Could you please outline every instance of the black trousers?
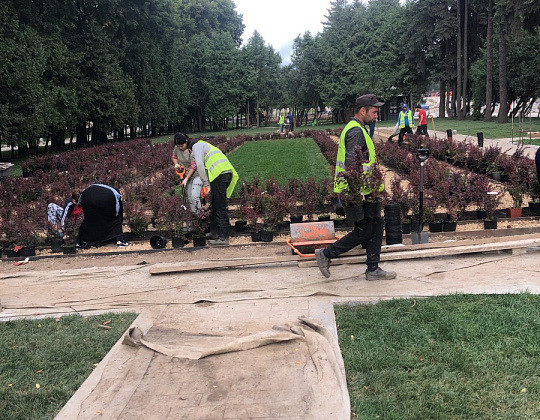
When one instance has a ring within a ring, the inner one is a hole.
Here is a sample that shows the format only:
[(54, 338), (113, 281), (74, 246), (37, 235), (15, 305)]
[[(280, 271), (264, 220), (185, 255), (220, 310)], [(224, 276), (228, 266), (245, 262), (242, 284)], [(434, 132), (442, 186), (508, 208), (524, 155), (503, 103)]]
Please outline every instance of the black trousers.
[(324, 254), (329, 258), (334, 258), (360, 245), (366, 249), (366, 264), (369, 269), (377, 268), (379, 262), (384, 228), (384, 221), (383, 217), (377, 217), (373, 218), (367, 218), (355, 223), (354, 229), (342, 238), (326, 247)]
[(211, 189), (211, 204), (210, 227), (211, 232), (216, 232), (219, 239), (225, 239), (229, 237), (229, 227), (230, 223), (228, 213), (227, 190), (232, 178), (232, 173), (226, 173), (220, 175), (210, 183)]
[(427, 128), (427, 124), (425, 125), (420, 125), (418, 126), (416, 134), (428, 135)]
[(398, 140), (398, 145), (401, 145), (403, 142), (404, 136), (406, 133), (413, 134), (412, 128), (410, 126), (406, 126), (406, 127), (401, 128), (399, 133)]

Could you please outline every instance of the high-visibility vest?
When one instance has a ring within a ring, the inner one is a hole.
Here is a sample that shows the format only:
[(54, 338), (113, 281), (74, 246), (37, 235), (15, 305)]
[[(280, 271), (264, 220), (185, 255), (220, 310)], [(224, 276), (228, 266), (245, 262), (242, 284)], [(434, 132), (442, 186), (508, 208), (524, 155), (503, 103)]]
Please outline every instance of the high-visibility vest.
[(284, 124), (284, 117), (282, 113), (279, 117), (279, 124)]
[[(351, 120), (344, 128), (341, 134), (338, 146), (338, 150), (335, 169), (334, 190), (335, 193), (340, 193), (345, 190), (348, 186), (346, 181), (338, 176), (339, 173), (346, 170), (345, 164), (346, 154), (345, 138), (348, 131), (354, 127), (359, 127), (363, 130), (364, 137), (369, 154), (369, 160), (363, 164), (364, 173), (369, 174), (369, 168), (376, 162), (375, 149), (372, 139), (362, 125), (355, 120)], [(365, 195), (371, 194), (371, 190), (365, 187), (361, 192)], [(384, 184), (381, 184), (380, 191), (384, 190)]]
[(210, 147), (210, 151), (204, 155), (204, 163), (208, 176), (209, 181), (211, 182), (224, 172), (229, 170), (232, 174), (231, 181), (227, 189), (227, 198), (229, 198), (232, 194), (239, 177), (236, 171), (223, 152), (216, 147), (204, 141)]
[[(402, 111), (400, 111), (400, 128), (404, 128), (405, 126), (405, 113)], [(407, 116), (409, 125), (407, 126), (412, 126), (413, 124), (413, 116), (411, 110), (408, 110), (407, 112)]]

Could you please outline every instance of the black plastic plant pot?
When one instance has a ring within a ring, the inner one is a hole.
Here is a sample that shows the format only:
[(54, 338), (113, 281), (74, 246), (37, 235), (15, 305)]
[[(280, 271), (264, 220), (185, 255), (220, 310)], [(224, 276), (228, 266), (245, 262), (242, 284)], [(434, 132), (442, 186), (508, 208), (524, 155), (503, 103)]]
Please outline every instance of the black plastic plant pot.
[(237, 220), (239, 221), (235, 221), (235, 230), (237, 233), (241, 233), (246, 231), (247, 229), (247, 221), (241, 220)]
[(153, 250), (154, 249), (161, 249), (165, 248), (167, 242), (166, 238), (163, 237), (158, 235), (155, 235), (150, 238), (150, 244)]
[(206, 237), (200, 237), (194, 236), (193, 239), (193, 243), (194, 247), (202, 247), (206, 246)]
[(184, 247), (185, 242), (183, 237), (172, 237), (171, 239), (171, 243), (173, 248), (180, 248)]
[(261, 231), (251, 231), (250, 233), (252, 242), (257, 242), (261, 241)]
[(274, 233), (273, 231), (263, 230), (260, 233), (260, 240), (263, 242), (271, 242), (273, 241)]
[(442, 232), (443, 230), (443, 222), (438, 220), (434, 221), (429, 222), (429, 231), (432, 232)]
[(62, 251), (64, 255), (72, 255), (76, 254), (77, 250), (75, 246), (69, 245), (71, 246), (64, 246), (62, 247)]
[(62, 248), (64, 244), (64, 239), (60, 238), (55, 238), (51, 239), (51, 251), (55, 253), (57, 253), (62, 252)]
[(489, 229), (497, 229), (497, 218), (492, 218), (494, 219), (484, 219), (484, 229), (488, 230)]
[(351, 222), (352, 223), (360, 221), (364, 219), (364, 205), (365, 204), (362, 203), (358, 204), (352, 204), (344, 205), (343, 208), (347, 221)]
[(457, 221), (444, 221), (443, 224), (443, 232), (452, 232), (456, 231), (457, 227)]
[(303, 221), (303, 215), (291, 215), (290, 218), (290, 222), (293, 223), (302, 223)]
[(33, 247), (25, 247), (19, 250), (18, 254), (21, 257), (28, 257), (35, 256), (36, 254), (36, 252), (35, 247), (31, 246)]

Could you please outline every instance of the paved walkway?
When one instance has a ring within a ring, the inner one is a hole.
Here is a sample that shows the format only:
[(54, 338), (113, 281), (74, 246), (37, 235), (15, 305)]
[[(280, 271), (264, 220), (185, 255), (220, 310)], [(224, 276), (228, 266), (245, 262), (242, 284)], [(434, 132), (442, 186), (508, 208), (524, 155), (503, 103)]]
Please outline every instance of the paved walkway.
[[(518, 147), (522, 146), (524, 150), (525, 155), (533, 159), (539, 146), (528, 144), (528, 141), (521, 143), (515, 138), (492, 139), (484, 138), (484, 147), (494, 146), (501, 147), (502, 151), (508, 154), (513, 154)], [(457, 133), (453, 134), (453, 138), (460, 141), (468, 141), (477, 144), (477, 140), (476, 136), (472, 136)], [(375, 133), (386, 139), (388, 138), (393, 131), (393, 127), (381, 127), (376, 129)], [(446, 138), (447, 136), (446, 132), (427, 130), (430, 136), (434, 135), (438, 138)]]

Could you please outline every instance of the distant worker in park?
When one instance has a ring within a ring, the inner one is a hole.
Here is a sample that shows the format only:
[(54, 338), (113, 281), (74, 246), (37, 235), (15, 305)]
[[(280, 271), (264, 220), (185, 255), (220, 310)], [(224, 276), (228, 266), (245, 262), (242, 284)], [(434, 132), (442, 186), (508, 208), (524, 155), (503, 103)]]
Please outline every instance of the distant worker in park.
[(294, 131), (294, 116), (292, 112), (288, 112), (290, 113), (287, 116), (287, 117), (289, 120), (289, 129), (291, 132)]
[(80, 196), (79, 192), (73, 191), (71, 197), (66, 203), (63, 208), (55, 203), (51, 203), (47, 205), (48, 222), (53, 229), (57, 231), (59, 237), (63, 238), (66, 232), (66, 228), (70, 222), (82, 213), (82, 208), (78, 205)]
[(188, 143), (191, 139), (186, 134), (180, 133), (176, 133), (173, 138), (174, 146), (172, 159), (176, 173), (183, 173), (182, 185), (183, 189), (184, 199), (186, 199), (192, 212), (197, 214), (201, 209), (201, 191), (203, 184), (198, 172), (195, 161), (188, 149)]
[(211, 209), (210, 220), (210, 245), (229, 245), (229, 230), (230, 222), (228, 212), (228, 199), (232, 194), (239, 177), (236, 171), (225, 155), (221, 150), (207, 142), (201, 140), (197, 141), (191, 140), (188, 145), (188, 148), (192, 153), (195, 160), (198, 172), (204, 187), (210, 188), (207, 194), (207, 199)]
[(279, 132), (283, 134), (285, 122), (285, 118), (283, 112), (280, 112), (279, 117), (278, 123), (279, 127)]
[(398, 125), (400, 129), (398, 139), (398, 145), (401, 146), (403, 142), (404, 136), (406, 134), (413, 134), (414, 118), (413, 114), (406, 103), (404, 103), (400, 112), (398, 116)]
[(418, 111), (418, 126), (416, 134), (421, 134), (427, 136), (428, 136), (427, 125), (427, 116), (426, 112), (419, 103), (416, 107)]
[[(396, 278), (396, 272), (382, 270), (379, 266), (384, 226), (384, 220), (380, 215), (375, 217), (366, 217), (355, 223), (354, 229), (342, 238), (322, 249), (316, 249), (315, 253), (318, 266), (321, 273), (326, 277), (330, 277), (330, 263), (332, 259), (360, 245), (366, 249), (366, 263), (367, 267), (365, 274), (367, 280), (388, 280)], [(376, 161), (375, 146), (367, 131), (368, 126), (378, 118), (378, 108), (385, 104), (372, 94), (367, 94), (356, 99), (355, 112), (353, 119), (345, 126), (339, 139), (335, 174), (334, 193), (341, 193), (346, 187), (338, 176), (340, 172), (346, 171), (354, 159), (356, 147), (360, 147), (367, 162), (363, 164), (367, 171)], [(370, 191), (364, 193), (366, 199), (369, 199)]]
[(83, 212), (84, 218), (79, 230), (77, 238), (77, 246), (83, 248), (103, 244), (115, 240), (118, 247), (125, 247), (129, 245), (124, 239), (122, 228), (123, 218), (123, 205), (120, 192), (116, 189), (110, 186), (102, 184), (93, 184), (88, 187), (81, 193), (80, 202)]

